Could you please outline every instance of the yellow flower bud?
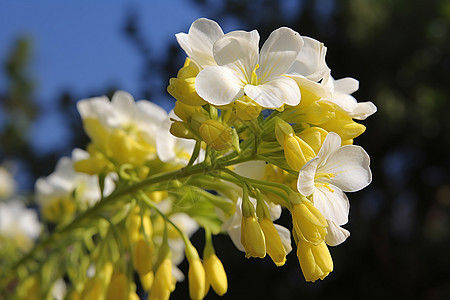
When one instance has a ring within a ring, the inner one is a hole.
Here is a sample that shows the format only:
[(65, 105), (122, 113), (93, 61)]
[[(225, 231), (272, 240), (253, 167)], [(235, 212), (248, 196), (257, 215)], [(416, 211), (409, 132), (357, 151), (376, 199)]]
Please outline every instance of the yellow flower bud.
[(153, 254), (154, 249), (153, 244), (151, 240), (147, 242), (143, 237), (140, 237), (134, 246), (134, 253), (133, 262), (135, 270), (137, 271), (139, 275), (145, 275), (153, 270), (152, 264)]
[(315, 245), (319, 244), (324, 240), (327, 233), (327, 221), (317, 208), (314, 207), (313, 204), (308, 201), (305, 201), (299, 204), (292, 204), (292, 210), (293, 226), (297, 235), (299, 239), (309, 242)]
[(174, 121), (171, 125), (170, 129), (170, 133), (177, 137), (182, 138), (190, 139), (194, 139), (195, 137), (189, 130), (186, 126), (186, 124), (182, 122), (178, 121)]
[(227, 277), (223, 265), (218, 257), (214, 253), (208, 257), (205, 258), (203, 263), (204, 265), (207, 281), (212, 287), (216, 293), (220, 296), (224, 295), (227, 291), (228, 285)]
[(36, 300), (43, 299), (41, 288), (41, 283), (38, 276), (37, 275), (33, 275), (25, 278), (21, 281), (20, 281), (18, 286), (16, 290), (17, 290), (17, 299), (27, 299)]
[(225, 150), (229, 149), (232, 145), (232, 131), (230, 127), (226, 127), (218, 121), (214, 120), (207, 120), (199, 127), (199, 132), (203, 140), (210, 146), (214, 149), (218, 151)]
[(155, 154), (155, 147), (147, 144), (142, 141), (140, 141), (129, 134), (121, 130), (117, 129), (111, 133), (110, 140), (110, 145), (113, 155), (112, 155), (115, 162), (119, 165), (129, 163), (135, 166), (139, 166), (145, 162), (150, 154)]
[(92, 175), (99, 174), (103, 172), (106, 173), (115, 169), (114, 165), (105, 157), (105, 155), (98, 150), (92, 142), (87, 146), (87, 150), (91, 156), (86, 159), (74, 162), (74, 171), (79, 172), (86, 173)]
[(154, 279), (154, 275), (153, 271), (152, 271), (145, 274), (141, 274), (139, 275), (140, 281), (144, 291), (149, 291), (151, 288), (153, 284)]
[(304, 141), (296, 135), (288, 137), (284, 139), (284, 143), (283, 145), (285, 157), (287, 162), (292, 169), (298, 172), (308, 161), (316, 156), (316, 154), (312, 148)]
[(54, 199), (50, 199), (46, 205), (42, 207), (42, 215), (44, 219), (50, 222), (57, 223), (63, 222), (63, 221), (71, 219), (75, 212), (77, 207), (76, 208), (75, 200), (71, 196), (68, 195), (60, 197), (55, 197)]
[(167, 198), (168, 196), (168, 192), (166, 191), (153, 191), (155, 192), (151, 192), (147, 193), (147, 196), (154, 202), (158, 203)]
[(266, 246), (264, 234), (258, 221), (257, 220), (256, 216), (251, 216), (247, 217), (243, 216), (241, 226), (241, 242), (244, 247), (246, 254), (246, 258), (255, 257), (264, 258), (266, 254)]
[(106, 292), (108, 286), (109, 286), (113, 272), (113, 266), (111, 262), (106, 262), (101, 268), (97, 269), (96, 275), (87, 281), (81, 295), (80, 299), (89, 299), (93, 300), (100, 299), (104, 299)]
[(364, 132), (366, 128), (364, 125), (357, 123), (341, 109), (336, 109), (335, 117), (322, 124), (320, 126), (329, 132), (335, 132), (340, 136), (342, 140), (347, 140), (356, 138)]
[(199, 106), (206, 104), (206, 101), (201, 98), (197, 93), (195, 89), (195, 78), (200, 71), (197, 65), (188, 58), (186, 58), (184, 66), (180, 69), (177, 75), (177, 78), (171, 78), (167, 90), (174, 98), (188, 105)]
[(272, 221), (266, 217), (259, 219), (259, 222), (265, 237), (267, 252), (271, 258), (274, 263), (278, 266), (284, 265), (286, 260), (286, 251), (281, 241), (281, 239)]
[(112, 276), (111, 279), (107, 293), (107, 295), (106, 299), (117, 300), (128, 300), (129, 296), (129, 286), (128, 279), (124, 273), (117, 271), (115, 271)]
[(252, 100), (247, 96), (243, 96), (243, 97), (235, 101), (235, 108), (236, 114), (238, 118), (244, 121), (249, 120), (253, 120), (257, 118), (261, 112), (262, 108), (261, 106)]
[(319, 127), (311, 127), (307, 129), (306, 129), (296, 135), (300, 138), (310, 146), (317, 155), (328, 133), (327, 131)]
[(283, 120), (279, 118), (276, 118), (275, 125), (275, 135), (278, 142), (281, 146), (283, 146), (285, 142), (285, 138), (290, 137), (288, 136), (293, 136), (295, 133), (292, 127), (288, 123)]
[(72, 290), (68, 293), (67, 298), (69, 300), (80, 300), (81, 298), (80, 299), (81, 295), (80, 292), (75, 289)]
[(325, 242), (322, 242), (317, 245), (301, 240), (299, 240), (297, 247), (297, 256), (304, 276), (306, 281), (311, 281), (313, 282), (320, 278), (320, 279), (324, 279), (329, 273), (333, 271), (333, 262), (329, 251), (327, 246)]
[(314, 125), (320, 125), (327, 121), (331, 119), (335, 116), (335, 112), (336, 106), (329, 102), (323, 101), (317, 101), (299, 111), (297, 122), (303, 122)]
[(188, 280), (189, 278), (189, 291), (191, 299), (198, 300), (203, 299), (205, 295), (205, 270), (201, 261), (197, 258), (198, 259), (192, 259), (189, 263)]
[(99, 299), (103, 299), (104, 295), (104, 287), (102, 282), (99, 278), (95, 277), (89, 279), (86, 283), (84, 288), (81, 294), (80, 299), (93, 300)]
[(200, 114), (205, 116), (206, 117), (210, 116), (206, 110), (205, 110), (200, 106), (193, 106), (185, 104), (179, 101), (177, 101), (174, 108), (174, 112), (179, 118), (185, 122), (189, 122), (191, 117), (196, 114)]
[(129, 295), (128, 300), (140, 300), (140, 299), (139, 295), (135, 292), (134, 291), (130, 291)]
[(175, 289), (175, 280), (172, 275), (172, 261), (170, 257), (166, 257), (160, 264), (157, 270), (148, 300), (168, 300), (172, 291)]
[(190, 120), (190, 125), (192, 129), (196, 132), (199, 132), (201, 125), (206, 121), (210, 120), (210, 116), (202, 113), (197, 113), (193, 114)]
[(288, 123), (281, 119), (277, 117), (275, 124), (275, 135), (277, 140), (279, 144), (283, 147), (286, 160), (288, 164), (293, 170), (298, 171), (302, 168), (305, 163), (317, 155), (312, 148), (308, 144), (295, 134), (294, 130)]
[(85, 118), (84, 120), (83, 118), (83, 126), (85, 131), (95, 145), (100, 149), (104, 150), (108, 148), (108, 131), (103, 127), (98, 119), (89, 118)]

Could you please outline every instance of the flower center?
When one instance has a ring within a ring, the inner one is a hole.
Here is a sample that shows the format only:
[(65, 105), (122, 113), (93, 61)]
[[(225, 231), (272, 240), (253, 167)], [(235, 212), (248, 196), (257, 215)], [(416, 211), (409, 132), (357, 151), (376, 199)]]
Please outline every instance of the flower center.
[(319, 185), (324, 187), (328, 189), (329, 191), (333, 193), (334, 191), (329, 185), (329, 183), (327, 183), (320, 180), (323, 179), (330, 179), (336, 176), (332, 173), (316, 173), (315, 176), (315, 185)]
[(256, 65), (253, 71), (252, 71), (250, 83), (252, 85), (258, 85), (258, 80), (257, 76), (256, 71), (259, 67), (259, 64), (256, 64)]

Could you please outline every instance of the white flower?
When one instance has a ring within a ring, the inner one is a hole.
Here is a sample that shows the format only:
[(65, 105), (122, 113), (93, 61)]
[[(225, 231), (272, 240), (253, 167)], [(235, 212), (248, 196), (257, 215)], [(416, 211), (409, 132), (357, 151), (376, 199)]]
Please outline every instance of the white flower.
[(298, 33), (285, 27), (273, 31), (259, 53), (259, 33), (255, 30), (250, 32), (240, 31), (233, 31), (216, 40), (213, 44), (213, 56), (217, 66), (211, 65), (200, 71), (196, 78), (195, 87), (198, 94), (206, 101), (214, 105), (226, 105), (246, 95), (264, 108), (278, 108), (284, 104), (297, 105), (300, 100), (300, 91), (296, 82), (285, 75), (294, 62), (303, 45), (303, 39)]
[[(222, 230), (227, 232), (237, 249), (245, 253), (244, 247), (241, 242), (241, 235), (242, 213), (242, 199), (240, 196), (236, 202), (235, 213), (228, 219), (222, 224)], [(286, 228), (278, 224), (274, 224), (275, 227), (280, 237), (282, 243), (287, 255), (292, 249), (290, 235), (290, 231)], [(272, 203), (265, 202), (269, 210), (272, 222), (281, 216), (282, 210), (281, 205), (276, 205)], [(250, 198), (250, 200), (256, 209), (256, 199)]]
[(164, 109), (153, 103), (146, 100), (140, 100), (135, 102), (133, 98), (129, 93), (122, 91), (116, 91), (110, 102), (106, 96), (81, 100), (77, 104), (78, 110), (83, 120), (88, 119), (98, 120), (104, 129), (110, 132), (116, 129), (124, 130), (137, 136), (144, 139), (150, 145), (155, 145), (156, 135), (157, 130), (161, 122), (168, 116)]
[[(39, 178), (35, 184), (38, 202), (43, 209), (57, 200), (66, 199), (72, 199), (72, 195), (75, 195), (76, 199), (80, 205), (84, 208), (91, 206), (100, 200), (101, 196), (98, 179), (97, 175), (90, 175), (83, 173), (76, 172), (73, 167), (74, 162), (85, 158), (90, 155), (82, 149), (74, 149), (72, 153), (72, 158), (67, 157), (63, 157), (58, 161), (54, 172), (45, 178)], [(114, 185), (112, 175), (106, 177), (104, 192), (104, 196), (108, 195), (114, 190)]]
[(16, 183), (14, 179), (12, 174), (5, 168), (1, 166), (0, 167), (0, 199), (5, 199), (13, 195), (16, 189)]
[(327, 49), (324, 44), (314, 39), (307, 37), (303, 37), (304, 44), (302, 48), (294, 62), (290, 68), (287, 72), (290, 75), (296, 75), (310, 81), (317, 82), (321, 80), (326, 74), (330, 73), (330, 70), (325, 62), (325, 58)]
[(322, 81), (322, 85), (328, 88), (331, 94), (332, 95), (326, 96), (322, 99), (333, 103), (337, 105), (347, 113), (351, 117), (359, 120), (363, 120), (375, 113), (377, 111), (377, 107), (373, 103), (369, 101), (365, 102), (358, 102), (351, 94), (357, 91), (359, 87), (359, 83), (356, 79), (348, 77), (336, 80), (330, 75), (332, 74), (327, 74)]
[(330, 132), (327, 136), (317, 156), (306, 163), (302, 168), (299, 173), (297, 186), (300, 193), (305, 196), (312, 196), (312, 200), (314, 205), (323, 215), (327, 219), (329, 226), (326, 242), (330, 245), (337, 245), (343, 242), (349, 235), (348, 231), (339, 227), (348, 222), (349, 202), (347, 197), (343, 192), (355, 192), (365, 187), (371, 182), (370, 159), (364, 149), (358, 146), (352, 145), (341, 146), (341, 139), (336, 133)]
[(176, 38), (181, 47), (192, 60), (198, 64), (201, 69), (209, 66), (217, 66), (213, 56), (213, 44), (224, 35), (224, 34), (220, 26), (214, 21), (204, 18), (200, 18), (193, 22), (189, 30), (189, 34), (181, 33), (176, 34)]
[(35, 210), (26, 208), (23, 203), (17, 199), (0, 203), (0, 236), (16, 239), (19, 243), (19, 245), (25, 249), (31, 246), (32, 241), (37, 239), (41, 230), (41, 225), (38, 219), (37, 213)]

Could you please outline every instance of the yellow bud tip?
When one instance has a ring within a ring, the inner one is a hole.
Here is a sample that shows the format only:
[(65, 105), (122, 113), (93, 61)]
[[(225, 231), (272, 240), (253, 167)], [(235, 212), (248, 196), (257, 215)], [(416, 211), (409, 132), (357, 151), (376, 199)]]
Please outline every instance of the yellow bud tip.
[(265, 217), (259, 221), (265, 237), (267, 252), (271, 258), (274, 263), (278, 266), (283, 266), (286, 261), (286, 251), (281, 241), (281, 239), (272, 221)]
[(327, 229), (326, 228), (328, 225), (326, 220), (319, 210), (313, 206), (313, 204), (308, 201), (303, 202), (299, 204), (292, 204), (292, 211), (293, 225), (296, 233), (301, 240), (309, 242), (316, 245), (320, 243), (324, 240), (327, 233)]
[(266, 254), (266, 248), (265, 237), (263, 232), (255, 216), (246, 217), (242, 217), (241, 232), (241, 243), (243, 244), (246, 254), (246, 258), (255, 257), (264, 258)]
[(319, 245), (314, 245), (308, 242), (300, 240), (297, 246), (297, 256), (304, 276), (306, 281), (310, 281), (314, 282), (319, 279), (323, 280), (329, 273), (333, 271), (333, 262), (329, 251), (327, 246), (324, 241), (318, 244)]
[(207, 280), (211, 285), (214, 291), (220, 296), (224, 295), (227, 291), (228, 285), (227, 277), (223, 265), (218, 257), (214, 254), (204, 259), (204, 266)]
[(208, 120), (203, 122), (199, 129), (199, 132), (203, 140), (210, 146), (214, 149), (218, 151), (230, 149), (232, 145), (232, 131), (230, 127), (225, 126), (217, 120)]
[(154, 279), (151, 291), (149, 296), (149, 300), (169, 299), (171, 292), (175, 289), (175, 285), (176, 281), (174, 279), (172, 275), (172, 262), (170, 258), (165, 258), (159, 266)]
[(191, 299), (196, 300), (200, 300), (204, 298), (205, 294), (205, 286), (206, 282), (205, 271), (203, 265), (199, 259), (193, 259), (189, 265), (188, 277), (189, 281), (189, 291)]

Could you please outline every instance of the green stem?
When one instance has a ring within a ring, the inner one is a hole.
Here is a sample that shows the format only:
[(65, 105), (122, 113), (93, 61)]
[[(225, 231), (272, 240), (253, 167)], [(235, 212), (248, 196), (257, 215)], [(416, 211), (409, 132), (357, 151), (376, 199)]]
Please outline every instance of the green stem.
[(138, 194), (142, 201), (149, 207), (154, 209), (166, 222), (170, 224), (175, 228), (187, 246), (190, 242), (188, 238), (184, 232), (163, 213), (153, 202), (146, 194), (139, 190)]
[(13, 270), (24, 264), (26, 262), (47, 246), (53, 243), (66, 233), (79, 226), (83, 221), (100, 213), (104, 207), (114, 203), (124, 196), (130, 195), (149, 186), (176, 178), (178, 179), (188, 177), (192, 175), (210, 172), (210, 168), (200, 164), (187, 168), (183, 168), (178, 170), (157, 175), (148, 178), (140, 182), (125, 188), (110, 195), (104, 198), (94, 206), (77, 217), (70, 223), (63, 227), (57, 229), (49, 236), (41, 242), (37, 244), (21, 259), (13, 266)]
[(196, 140), (193, 152), (188, 163), (186, 167), (188, 167), (192, 166), (196, 159), (198, 158), (201, 146), (201, 141), (197, 140)]

